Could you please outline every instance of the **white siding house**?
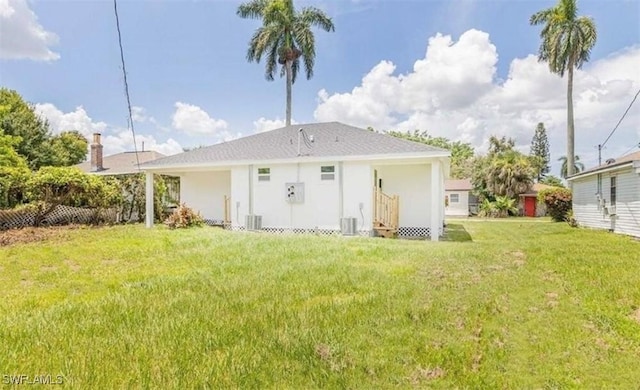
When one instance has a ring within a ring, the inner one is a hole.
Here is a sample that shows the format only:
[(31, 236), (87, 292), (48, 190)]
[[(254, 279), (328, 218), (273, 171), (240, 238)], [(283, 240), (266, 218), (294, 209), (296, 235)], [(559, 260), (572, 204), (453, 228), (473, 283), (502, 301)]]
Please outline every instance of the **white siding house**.
[(581, 226), (608, 230), (618, 233), (640, 237), (640, 152), (636, 152), (615, 160), (608, 160), (609, 163), (580, 173), (568, 178), (573, 187), (573, 207), (574, 217)]
[(154, 174), (168, 174), (180, 176), (182, 201), (202, 214), (207, 221), (234, 230), (261, 230), (273, 232), (313, 232), (322, 234), (345, 233), (344, 224), (356, 225), (356, 234), (369, 235), (392, 229), (399, 237), (429, 237), (436, 241), (441, 234), (444, 221), (444, 181), (449, 171), (449, 151), (334, 122), (290, 126), (249, 136), (153, 161), (142, 166), (149, 178)]
[(468, 217), (470, 213), (470, 207), (469, 202), (470, 196), (470, 192), (473, 188), (469, 179), (460, 179), (458, 180), (450, 179), (445, 181), (445, 215), (448, 216)]

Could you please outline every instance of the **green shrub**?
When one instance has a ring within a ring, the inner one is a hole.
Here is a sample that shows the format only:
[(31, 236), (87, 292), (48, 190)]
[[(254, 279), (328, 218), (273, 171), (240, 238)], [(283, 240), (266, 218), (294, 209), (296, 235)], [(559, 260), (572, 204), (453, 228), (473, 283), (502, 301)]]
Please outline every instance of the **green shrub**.
[(497, 215), (497, 210), (495, 206), (495, 203), (490, 201), (490, 200), (485, 198), (479, 206), (479, 211), (478, 215), (481, 217), (496, 217)]
[(12, 208), (25, 202), (26, 183), (30, 175), (30, 171), (25, 167), (8, 167), (0, 167), (0, 209), (5, 208)]
[(502, 218), (508, 217), (510, 214), (513, 215), (517, 213), (517, 207), (515, 207), (515, 199), (505, 196), (498, 196), (494, 202), (494, 206), (497, 213), (497, 217)]
[(197, 226), (202, 226), (204, 223), (204, 221), (200, 214), (195, 212), (194, 210), (188, 207), (183, 203), (165, 220), (164, 224), (167, 225), (170, 229), (181, 228), (185, 228)]
[[(137, 216), (138, 223), (144, 221), (146, 212), (145, 203), (146, 179), (144, 174), (139, 174), (114, 176), (113, 179), (121, 189), (123, 196), (122, 202), (120, 204), (120, 211), (125, 221), (133, 220), (133, 216)], [(157, 221), (162, 221), (166, 215), (164, 211), (163, 199), (166, 197), (167, 189), (164, 179), (161, 175), (154, 175), (154, 219)]]
[(545, 203), (548, 213), (554, 222), (563, 222), (567, 220), (568, 213), (572, 210), (572, 194), (570, 190), (565, 188), (552, 188), (540, 191), (537, 196), (538, 200)]

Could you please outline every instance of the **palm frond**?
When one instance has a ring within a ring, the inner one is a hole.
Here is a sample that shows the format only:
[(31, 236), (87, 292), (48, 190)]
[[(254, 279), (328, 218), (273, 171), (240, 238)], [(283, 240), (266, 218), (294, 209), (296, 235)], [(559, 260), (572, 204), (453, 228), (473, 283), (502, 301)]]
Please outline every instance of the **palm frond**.
[(243, 18), (253, 19), (257, 19), (262, 17), (266, 6), (267, 6), (268, 2), (267, 0), (254, 0), (247, 2), (240, 5), (237, 10), (237, 15)]
[(265, 77), (269, 81), (273, 81), (275, 74), (277, 70), (278, 58), (278, 54), (279, 44), (281, 40), (281, 37), (279, 37), (278, 40), (271, 45), (268, 56), (266, 60)]
[(291, 69), (292, 71), (292, 84), (294, 84), (297, 78), (298, 73), (300, 64), (299, 57), (294, 60), (293, 60)]
[(313, 26), (318, 27), (327, 32), (331, 32), (335, 31), (335, 27), (331, 18), (330, 18), (321, 10), (317, 8), (313, 7), (306, 7), (301, 10), (298, 19), (309, 26)]
[(313, 75), (313, 69), (315, 61), (315, 40), (314, 35), (310, 28), (309, 24), (302, 20), (299, 20), (294, 26), (292, 34), (298, 46), (302, 53), (305, 69), (307, 79), (310, 79)]

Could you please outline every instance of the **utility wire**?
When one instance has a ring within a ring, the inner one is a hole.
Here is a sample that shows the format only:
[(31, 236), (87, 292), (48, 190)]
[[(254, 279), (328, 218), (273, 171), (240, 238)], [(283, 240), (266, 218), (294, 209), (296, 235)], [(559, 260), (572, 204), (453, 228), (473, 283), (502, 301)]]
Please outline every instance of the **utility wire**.
[(620, 155), (620, 157), (626, 156), (629, 153), (636, 148), (640, 148), (640, 142), (639, 142), (633, 146), (625, 152)]
[(635, 95), (633, 99), (628, 107), (616, 125), (612, 131), (606, 139), (601, 145), (598, 146), (601, 148), (605, 146), (605, 145), (617, 129), (620, 124), (625, 117), (637, 98), (640, 93), (640, 88), (637, 93)]
[(117, 31), (118, 35), (118, 41), (124, 79), (124, 86), (127, 103), (128, 111), (128, 120), (131, 130), (133, 136), (134, 150), (136, 158), (136, 165), (138, 170), (140, 170), (140, 165), (137, 148), (136, 137), (135, 133), (133, 120), (132, 115), (132, 111), (129, 92), (125, 62), (122, 43), (118, 12), (117, 7), (117, 0), (114, 0), (114, 10), (116, 22)]

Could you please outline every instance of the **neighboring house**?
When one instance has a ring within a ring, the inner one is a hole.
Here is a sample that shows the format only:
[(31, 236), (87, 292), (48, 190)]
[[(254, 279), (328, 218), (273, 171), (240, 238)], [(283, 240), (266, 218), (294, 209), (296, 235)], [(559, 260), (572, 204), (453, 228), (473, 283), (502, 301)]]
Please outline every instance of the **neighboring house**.
[(122, 175), (142, 173), (138, 166), (138, 162), (141, 164), (166, 156), (160, 153), (153, 151), (147, 151), (143, 150), (137, 152), (137, 159), (134, 151), (120, 153), (103, 157), (103, 146), (101, 143), (101, 133), (93, 133), (93, 141), (90, 147), (91, 149), (90, 160), (76, 165), (80, 169), (85, 172), (100, 175)]
[(574, 217), (579, 225), (593, 228), (606, 229), (618, 233), (640, 237), (640, 151), (615, 159), (610, 159), (603, 165), (576, 174), (566, 179), (571, 183), (573, 192), (573, 209)]
[(518, 209), (520, 215), (531, 217), (541, 217), (547, 215), (546, 205), (542, 202), (538, 201), (537, 196), (540, 191), (547, 189), (557, 188), (556, 187), (538, 183), (534, 183), (530, 190), (519, 195)]
[(471, 209), (470, 200), (477, 207), (477, 203), (476, 198), (470, 193), (473, 188), (470, 179), (450, 179), (445, 181), (445, 216), (459, 216), (466, 217), (470, 215), (472, 211)]
[[(143, 173), (138, 164), (146, 163), (166, 156), (155, 151), (145, 151), (143, 142), (143, 150), (137, 152), (137, 158), (135, 151), (129, 151), (107, 156), (103, 156), (103, 147), (100, 133), (93, 133), (93, 141), (90, 146), (91, 150), (90, 156), (90, 160), (76, 165), (81, 170), (87, 173), (105, 176), (116, 176), (140, 174)], [(164, 181), (167, 188), (166, 198), (163, 201), (167, 208), (175, 207), (179, 201), (180, 183), (178, 177), (165, 176)]]
[[(217, 222), (233, 230), (261, 230), (275, 232), (315, 232), (319, 234), (342, 234), (383, 235), (394, 233), (401, 237), (430, 237), (435, 241), (442, 233), (444, 218), (444, 179), (449, 175), (449, 151), (338, 123), (332, 122), (290, 126), (198, 149), (146, 163), (141, 168), (147, 172), (147, 197), (153, 196), (151, 183), (154, 174), (169, 174), (181, 177), (181, 200), (202, 214), (205, 219)], [(148, 218), (147, 227), (153, 223)]]

